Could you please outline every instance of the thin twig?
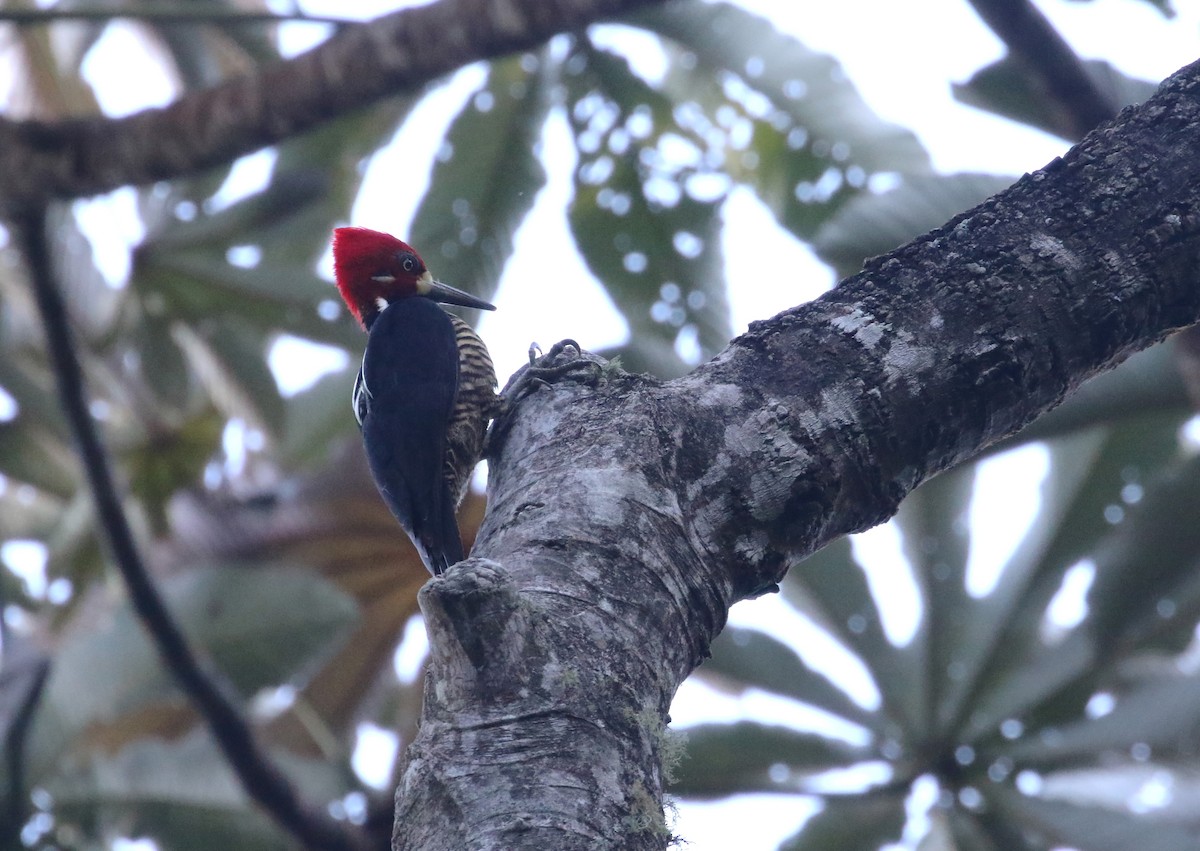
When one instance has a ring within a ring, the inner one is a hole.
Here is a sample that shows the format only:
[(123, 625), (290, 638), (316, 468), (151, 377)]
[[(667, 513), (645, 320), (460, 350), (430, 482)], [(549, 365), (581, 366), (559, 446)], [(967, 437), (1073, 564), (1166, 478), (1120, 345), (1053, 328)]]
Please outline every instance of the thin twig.
[(26, 788), (25, 766), (27, 739), (41, 692), (50, 671), (49, 659), (26, 639), (9, 638), (3, 648), (3, 663), (0, 667), (0, 691), (4, 691), (8, 726), (0, 740), (3, 753), (2, 769), (7, 776), (6, 800), (0, 807), (0, 847), (19, 848), (22, 828), (29, 815), (30, 801)]
[(1080, 139), (1098, 125), (1113, 118), (1121, 106), (1098, 87), (1075, 52), (1037, 8), (1028, 0), (969, 0), (979, 15), (1005, 44), (1013, 57), (1042, 82), (1056, 109), (1067, 119), (1075, 140)]
[(305, 23), (340, 26), (360, 22), (349, 18), (296, 13), (288, 14), (207, 6), (200, 8), (173, 5), (143, 6), (124, 8), (110, 7), (76, 8), (53, 7), (44, 9), (5, 9), (0, 12), (0, 22), (21, 26), (53, 24), (64, 21), (80, 21), (104, 23), (114, 19), (126, 19), (155, 24), (246, 24)]
[(133, 608), (153, 639), (164, 662), (207, 723), (211, 733), (249, 795), (285, 829), (307, 847), (324, 851), (359, 851), (365, 844), (360, 834), (301, 801), (293, 786), (271, 761), (257, 741), (237, 704), (235, 693), (222, 674), (210, 665), (201, 665), (163, 601), (146, 570), (115, 487), (108, 459), (88, 409), (82, 373), (64, 306), (54, 278), (43, 213), (24, 216), (14, 228), (27, 263), (65, 414), (77, 443), (98, 514), (101, 535), (125, 581)]

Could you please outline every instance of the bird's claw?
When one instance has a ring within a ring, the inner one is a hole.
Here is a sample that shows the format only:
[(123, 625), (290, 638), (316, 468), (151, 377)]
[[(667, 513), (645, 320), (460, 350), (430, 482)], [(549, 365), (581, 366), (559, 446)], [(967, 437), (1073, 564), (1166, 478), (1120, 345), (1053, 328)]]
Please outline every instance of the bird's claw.
[(556, 343), (543, 355), (536, 343), (529, 346), (530, 362), (505, 389), (503, 395), (510, 404), (517, 401), (542, 387), (548, 387), (562, 378), (574, 374), (587, 373), (581, 380), (590, 386), (594, 386), (599, 382), (603, 369), (602, 365), (584, 356), (582, 348), (575, 340), (565, 339)]
[(569, 376), (579, 376), (575, 381), (594, 387), (599, 384), (604, 372), (604, 365), (586, 356), (578, 342), (569, 338), (554, 344), (545, 354), (535, 342), (529, 348), (530, 363), (519, 370), (501, 392), (499, 409), (487, 437), (486, 456), (491, 457), (508, 429), (512, 412), (519, 401), (543, 387), (551, 387), (557, 382)]

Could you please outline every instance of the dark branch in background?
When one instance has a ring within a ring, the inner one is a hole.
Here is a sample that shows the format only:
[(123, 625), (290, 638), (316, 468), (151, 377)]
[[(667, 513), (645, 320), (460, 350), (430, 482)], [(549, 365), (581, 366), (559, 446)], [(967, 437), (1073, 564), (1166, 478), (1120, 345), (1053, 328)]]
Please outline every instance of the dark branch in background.
[(126, 583), (133, 608), (152, 637), (165, 664), (206, 721), (214, 738), (249, 795), (284, 829), (309, 848), (330, 851), (359, 851), (365, 844), (355, 831), (302, 802), (288, 780), (271, 762), (254, 737), (224, 677), (210, 666), (202, 667), (164, 603), (147, 572), (121, 504), (103, 446), (88, 409), (81, 367), (75, 349), (65, 309), (54, 279), (43, 214), (28, 214), (16, 222), (16, 234), (26, 259), (64, 411), (78, 446), (96, 507), (103, 538)]
[(52, 122), (0, 120), (0, 212), (12, 216), (40, 209), (48, 200), (82, 197), (129, 185), (174, 178), (222, 163), (303, 132), (386, 97), (409, 91), (470, 63), (536, 47), (553, 37), (663, 0), (450, 0), (388, 14), (370, 23), (345, 27), (324, 43), (301, 56), (264, 67), (258, 74), (236, 77), (218, 86), (188, 94), (164, 108), (146, 110), (124, 118), (85, 117)]
[(0, 12), (0, 23), (8, 23), (20, 26), (49, 25), (64, 21), (83, 21), (103, 23), (118, 19), (149, 22), (156, 25), (210, 23), (223, 25), (236, 24), (266, 24), (295, 22), (341, 26), (359, 23), (345, 18), (298, 13), (290, 14), (208, 6), (200, 8), (181, 7), (176, 5), (139, 5), (134, 8), (108, 8), (104, 7), (64, 9), (58, 6), (44, 9), (5, 9)]
[(979, 15), (1005, 44), (1011, 55), (1041, 82), (1054, 107), (1067, 118), (1075, 139), (1079, 139), (1100, 124), (1113, 118), (1122, 106), (1098, 87), (1077, 55), (1050, 23), (1029, 0), (969, 0)]
[(27, 736), (41, 692), (50, 671), (50, 659), (30, 641), (22, 637), (6, 636), (0, 663), (0, 727), (3, 761), (0, 766), (7, 781), (4, 803), (0, 803), (0, 848), (20, 848), (22, 828), (29, 816), (29, 797), (26, 793), (25, 760)]

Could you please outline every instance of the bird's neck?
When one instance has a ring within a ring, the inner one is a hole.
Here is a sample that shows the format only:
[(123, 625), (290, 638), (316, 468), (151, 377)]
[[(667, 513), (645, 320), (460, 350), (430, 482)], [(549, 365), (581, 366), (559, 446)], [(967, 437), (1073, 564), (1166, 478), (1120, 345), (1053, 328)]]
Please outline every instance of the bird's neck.
[(373, 301), (367, 301), (362, 304), (360, 315), (362, 324), (365, 330), (369, 332), (373, 324), (385, 308), (391, 303), (381, 297)]

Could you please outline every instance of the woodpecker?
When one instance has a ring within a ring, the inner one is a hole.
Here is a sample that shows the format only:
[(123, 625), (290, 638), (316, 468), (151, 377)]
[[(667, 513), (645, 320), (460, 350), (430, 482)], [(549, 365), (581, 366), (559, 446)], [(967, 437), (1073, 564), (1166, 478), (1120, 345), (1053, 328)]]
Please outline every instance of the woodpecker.
[(439, 307), (438, 302), (494, 311), (492, 304), (435, 280), (414, 248), (388, 234), (355, 226), (334, 229), (333, 244), (335, 280), (348, 309), (368, 333), (368, 342), (353, 391), (352, 403), (374, 480), (386, 504), (412, 540), (428, 569), (436, 576), (464, 557), (455, 512), (468, 488), (471, 474), (481, 457), (488, 423), (498, 411), (495, 370), (485, 344), (464, 321)]

